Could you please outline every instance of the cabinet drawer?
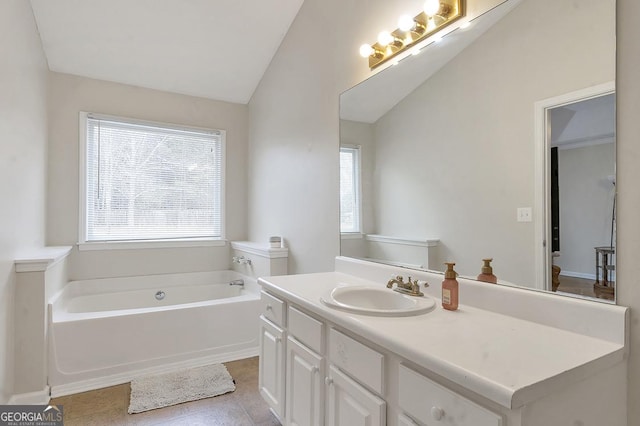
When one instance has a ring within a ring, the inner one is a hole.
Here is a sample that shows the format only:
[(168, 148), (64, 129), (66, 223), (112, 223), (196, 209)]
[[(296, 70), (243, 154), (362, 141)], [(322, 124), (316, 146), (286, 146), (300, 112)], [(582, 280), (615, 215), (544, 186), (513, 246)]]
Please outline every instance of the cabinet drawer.
[(399, 373), (399, 406), (407, 413), (416, 419), (429, 425), (447, 425), (454, 424), (458, 426), (502, 426), (502, 417), (445, 388), (422, 375), (400, 364)]
[(384, 360), (384, 356), (376, 351), (332, 328), (331, 327), (329, 338), (329, 358), (331, 362), (362, 384), (381, 395), (383, 394)]
[(299, 341), (303, 343), (312, 349), (319, 353), (323, 353), (322, 343), (323, 323), (293, 307), (289, 305), (288, 312), (288, 327), (289, 333)]
[(284, 327), (285, 325), (285, 303), (281, 300), (274, 296), (262, 290), (261, 292), (262, 315), (269, 320), (275, 324)]

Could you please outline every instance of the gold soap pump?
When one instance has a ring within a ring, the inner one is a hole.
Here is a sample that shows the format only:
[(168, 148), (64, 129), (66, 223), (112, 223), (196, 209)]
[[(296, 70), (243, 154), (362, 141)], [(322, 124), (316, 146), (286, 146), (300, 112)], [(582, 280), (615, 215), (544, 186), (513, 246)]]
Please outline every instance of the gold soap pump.
[(483, 260), (484, 264), (481, 270), (481, 274), (477, 275), (477, 280), (490, 283), (497, 283), (497, 277), (493, 273), (491, 265), (492, 258), (486, 258), (481, 260)]

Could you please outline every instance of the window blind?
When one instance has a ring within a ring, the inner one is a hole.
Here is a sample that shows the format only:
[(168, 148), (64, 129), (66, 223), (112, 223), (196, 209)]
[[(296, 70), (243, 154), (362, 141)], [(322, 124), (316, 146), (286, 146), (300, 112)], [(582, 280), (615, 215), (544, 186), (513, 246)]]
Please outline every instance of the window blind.
[(86, 242), (201, 238), (219, 238), (222, 234), (223, 131), (206, 131), (108, 119), (88, 114), (86, 133)]
[(359, 166), (359, 148), (341, 147), (340, 150), (340, 227), (342, 233), (355, 232), (360, 232), (360, 208), (359, 177), (360, 173)]

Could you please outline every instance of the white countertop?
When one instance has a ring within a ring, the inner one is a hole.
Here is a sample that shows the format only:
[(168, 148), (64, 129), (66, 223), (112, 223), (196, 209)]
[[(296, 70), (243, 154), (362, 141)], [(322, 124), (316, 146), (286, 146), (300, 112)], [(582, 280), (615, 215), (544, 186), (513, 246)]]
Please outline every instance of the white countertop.
[[(381, 286), (386, 283), (370, 281), (339, 272), (329, 272), (264, 278), (259, 280), (265, 289), (377, 344), (404, 358), (494, 402), (508, 408), (516, 408), (616, 364), (624, 359), (625, 348), (623, 344), (605, 340), (493, 312), (464, 304), (465, 295), (461, 292), (461, 303), (457, 311), (443, 310), (438, 299), (436, 309), (426, 314), (407, 317), (379, 317), (347, 313), (325, 306), (319, 298), (338, 285), (364, 285)], [(440, 288), (439, 283), (432, 285), (431, 293)]]

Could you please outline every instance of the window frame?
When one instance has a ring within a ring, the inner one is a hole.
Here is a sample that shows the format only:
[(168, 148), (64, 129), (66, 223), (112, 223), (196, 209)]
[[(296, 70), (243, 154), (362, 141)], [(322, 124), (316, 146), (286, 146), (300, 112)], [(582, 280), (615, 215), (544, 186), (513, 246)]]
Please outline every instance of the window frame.
[[(221, 129), (215, 129), (144, 120), (82, 111), (79, 114), (79, 194), (78, 203), (79, 207), (78, 226), (78, 249), (82, 251), (91, 250), (162, 248), (185, 247), (220, 246), (226, 246), (226, 131)], [(220, 132), (221, 147), (220, 214), (221, 237), (205, 237), (166, 239), (134, 240), (104, 241), (87, 241), (88, 232), (87, 209), (87, 156), (88, 152), (87, 145), (87, 122), (88, 118), (111, 120), (120, 122), (181, 130), (202, 131), (211, 131)]]
[[(354, 174), (355, 182), (354, 188), (356, 193), (355, 195), (357, 208), (358, 209), (357, 216), (358, 223), (357, 230), (349, 231), (342, 231), (342, 227), (340, 223), (340, 234), (342, 238), (360, 238), (363, 234), (363, 227), (362, 194), (362, 146), (357, 144), (341, 144), (339, 148), (340, 153), (344, 148), (355, 152), (355, 158), (354, 165), (356, 169)], [(342, 209), (341, 200), (339, 200), (340, 216)]]

